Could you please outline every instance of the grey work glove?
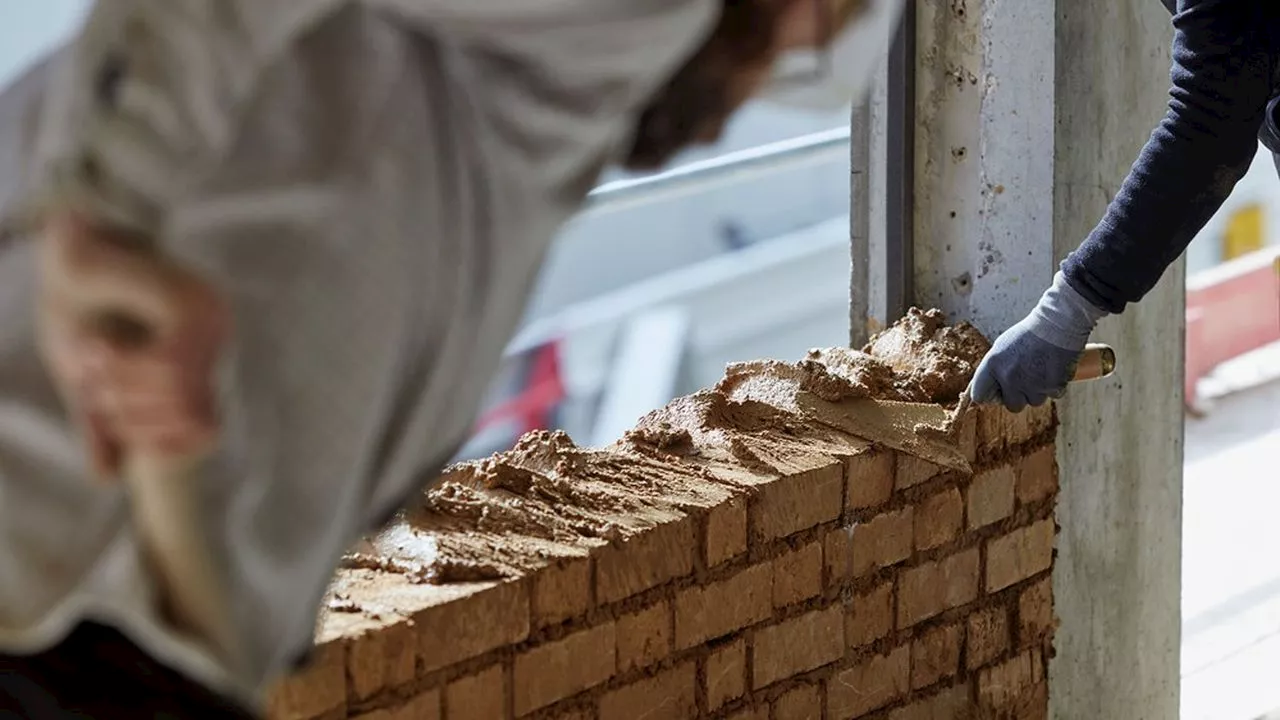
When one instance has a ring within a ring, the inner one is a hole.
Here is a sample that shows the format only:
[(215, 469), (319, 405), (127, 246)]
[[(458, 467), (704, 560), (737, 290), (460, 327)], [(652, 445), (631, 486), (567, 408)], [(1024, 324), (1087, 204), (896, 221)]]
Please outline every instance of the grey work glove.
[(1095, 325), (1108, 314), (1093, 305), (1072, 288), (1059, 271), (1055, 276), (1053, 285), (1045, 292), (1037, 305), (1027, 317), (1001, 335), (978, 367), (970, 386), (971, 399), (976, 403), (1001, 403), (1012, 412), (1019, 412), (1029, 406), (1040, 406), (1051, 398), (1062, 398)]

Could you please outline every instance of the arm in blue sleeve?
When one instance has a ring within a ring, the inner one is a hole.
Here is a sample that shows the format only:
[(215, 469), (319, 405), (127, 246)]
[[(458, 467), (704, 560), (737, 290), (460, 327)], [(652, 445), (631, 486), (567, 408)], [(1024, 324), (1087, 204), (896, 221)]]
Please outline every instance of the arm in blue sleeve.
[(1277, 0), (1181, 0), (1174, 18), (1175, 35), (1169, 110), (1145, 147), (1100, 224), (1061, 267), (1069, 284), (1100, 309), (1117, 314), (1149, 292), (1219, 208), (1249, 167), (1258, 150), (1257, 137), (1272, 90), (1275, 56), (1275, 29), (1280, 11), (1272, 6)]

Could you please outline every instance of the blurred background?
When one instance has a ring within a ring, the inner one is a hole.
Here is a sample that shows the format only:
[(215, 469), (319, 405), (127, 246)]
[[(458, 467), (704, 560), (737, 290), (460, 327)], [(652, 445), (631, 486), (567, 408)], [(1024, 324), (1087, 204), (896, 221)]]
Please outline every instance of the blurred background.
[[(727, 362), (762, 357), (797, 360), (810, 347), (848, 344), (849, 252), (849, 112), (808, 113), (757, 104), (739, 115), (720, 144), (678, 157), (668, 169), (647, 178), (608, 173), (585, 212), (563, 229), (462, 459), (508, 448), (524, 431), (563, 428), (582, 444), (608, 444), (646, 412), (719, 379)], [(1274, 455), (1280, 444), (1280, 186), (1270, 154), (1261, 151), (1251, 171), (1188, 252), (1186, 476), (1184, 481), (1183, 718), (1254, 720), (1280, 705), (1280, 563), (1222, 563), (1253, 548), (1280, 548), (1280, 527), (1271, 512), (1280, 502)], [(0, 29), (0, 83), (8, 84), (26, 65), (68, 36), (87, 6), (86, 0), (44, 0), (6, 5)]]

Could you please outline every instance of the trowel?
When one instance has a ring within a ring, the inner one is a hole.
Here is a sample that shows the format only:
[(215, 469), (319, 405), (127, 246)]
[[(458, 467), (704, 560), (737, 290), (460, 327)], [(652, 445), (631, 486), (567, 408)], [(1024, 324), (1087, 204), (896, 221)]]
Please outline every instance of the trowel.
[[(1088, 344), (1077, 361), (1070, 383), (1073, 384), (1105, 378), (1115, 372), (1116, 360), (1114, 349), (1104, 344)], [(941, 427), (932, 427), (925, 430), (939, 432), (952, 439), (957, 437), (962, 419), (970, 408), (972, 401), (969, 388), (967, 387), (962, 393), (957, 404)]]
[[(973, 403), (966, 389), (954, 409), (932, 403), (919, 403), (873, 399), (852, 399), (829, 405), (821, 409), (815, 406), (823, 403), (815, 398), (807, 398), (804, 402), (813, 404), (812, 412), (821, 414), (825, 421), (849, 433), (931, 462), (945, 468), (969, 474), (972, 469), (960, 442), (959, 433), (963, 419)], [(1080, 383), (1107, 377), (1114, 372), (1116, 365), (1115, 352), (1110, 346), (1091, 343), (1082, 353), (1071, 382)]]

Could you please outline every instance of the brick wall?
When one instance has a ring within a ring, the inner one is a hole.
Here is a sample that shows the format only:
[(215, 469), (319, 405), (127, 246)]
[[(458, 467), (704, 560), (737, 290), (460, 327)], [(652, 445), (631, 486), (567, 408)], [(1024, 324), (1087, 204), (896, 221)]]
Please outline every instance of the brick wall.
[[(680, 453), (660, 452), (637, 436), (601, 451), (569, 451), (603, 473), (614, 455), (642, 456), (683, 468), (677, 483), (659, 488), (669, 502), (623, 539), (605, 537), (583, 549), (548, 541), (525, 570), (497, 581), (433, 584), (394, 570), (351, 568), (340, 571), (310, 669), (285, 682), (272, 696), (273, 719), (357, 718), (366, 720), (547, 718), (621, 720), (694, 717), (766, 720), (871, 718), (877, 720), (1044, 718), (1047, 713), (1046, 669), (1054, 627), (1050, 574), (1054, 556), (1056, 476), (1053, 448), (1056, 420), (1050, 408), (1014, 415), (984, 408), (966, 422), (960, 445), (974, 472), (951, 471), (868, 438), (800, 422), (775, 439), (766, 463), (757, 427), (682, 436)], [(481, 550), (502, 540), (446, 522), (440, 529), (442, 544), (454, 533)]]

